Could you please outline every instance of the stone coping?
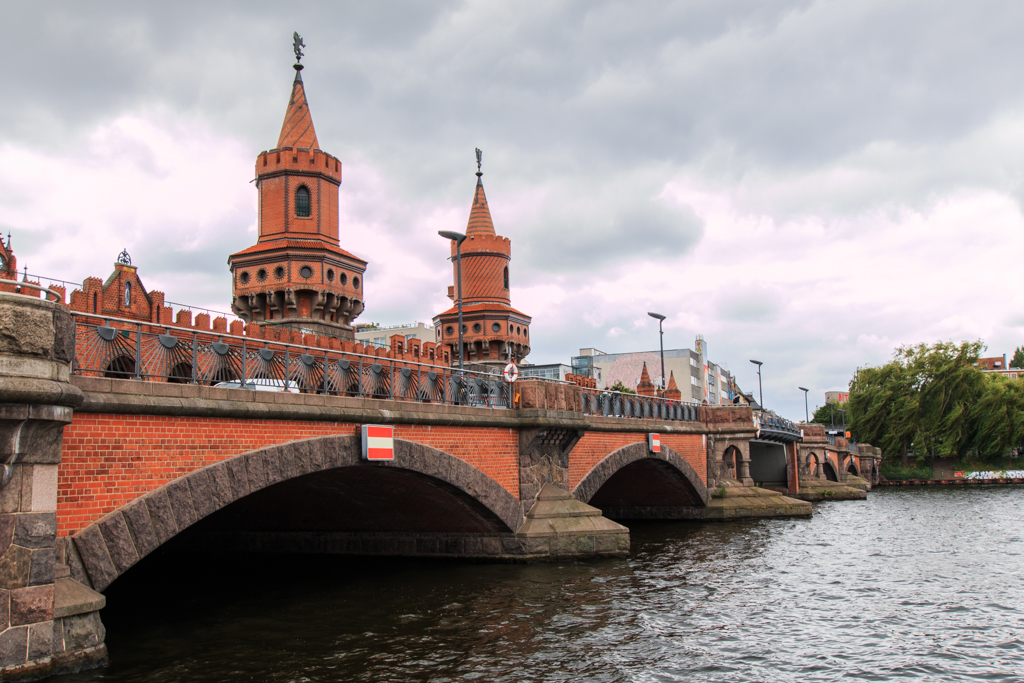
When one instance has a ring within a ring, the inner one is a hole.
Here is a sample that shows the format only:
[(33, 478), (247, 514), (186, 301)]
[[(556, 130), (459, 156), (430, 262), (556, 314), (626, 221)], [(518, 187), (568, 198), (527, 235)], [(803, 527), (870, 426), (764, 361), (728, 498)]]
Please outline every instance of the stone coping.
[(395, 424), (419, 424), (511, 428), (533, 427), (572, 428), (590, 431), (678, 433), (752, 433), (752, 426), (723, 423), (708, 426), (701, 422), (681, 422), (583, 415), (575, 412), (540, 409), (501, 409), (313, 394), (295, 394), (144, 381), (72, 376), (70, 383), (84, 393), (84, 401), (77, 411), (87, 413), (285, 420), (297, 420)]

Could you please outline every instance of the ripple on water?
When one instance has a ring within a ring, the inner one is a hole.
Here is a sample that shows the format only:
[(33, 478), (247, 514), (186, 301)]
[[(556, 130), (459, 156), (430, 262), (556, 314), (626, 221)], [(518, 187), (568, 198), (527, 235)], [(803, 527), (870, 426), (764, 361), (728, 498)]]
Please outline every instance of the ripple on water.
[(882, 489), (862, 501), (819, 504), (812, 519), (749, 521), (724, 524), (654, 523), (633, 525), (633, 556), (627, 560), (521, 565), (491, 565), (305, 557), (228, 558), (201, 571), (185, 556), (142, 562), (110, 589), (106, 620), (112, 666), (62, 679), (81, 682), (248, 681), (683, 681), (985, 680), (1018, 680), (1024, 668), (1024, 597), (1019, 556), (1024, 549), (1018, 525), (1024, 511), (1024, 490), (1004, 487), (961, 489)]

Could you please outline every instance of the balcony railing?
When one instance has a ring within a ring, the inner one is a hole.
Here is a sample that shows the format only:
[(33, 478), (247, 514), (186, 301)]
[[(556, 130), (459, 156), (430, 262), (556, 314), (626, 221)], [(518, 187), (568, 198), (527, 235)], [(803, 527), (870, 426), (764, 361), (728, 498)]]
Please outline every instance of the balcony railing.
[(699, 421), (699, 404), (675, 400), (584, 388), (582, 388), (582, 405), (584, 414), (602, 416), (679, 421)]
[(511, 406), (511, 387), (498, 376), (425, 363), (287, 343), (81, 313), (72, 313), (75, 333), (75, 356), (71, 372), (77, 375), (295, 392), (500, 408)]
[(802, 434), (800, 429), (796, 424), (769, 411), (761, 410), (755, 412), (755, 416), (759, 423), (759, 437), (763, 439), (788, 443), (802, 440)]

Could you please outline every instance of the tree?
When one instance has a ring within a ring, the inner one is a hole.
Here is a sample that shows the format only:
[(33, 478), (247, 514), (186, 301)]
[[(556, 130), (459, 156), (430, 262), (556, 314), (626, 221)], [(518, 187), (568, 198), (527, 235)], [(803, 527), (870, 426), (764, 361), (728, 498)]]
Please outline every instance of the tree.
[(1004, 456), (1011, 448), (1020, 447), (1024, 442), (1024, 381), (1012, 380), (997, 374), (986, 375), (987, 382), (983, 394), (972, 408), (971, 417), (976, 426), (973, 448), (976, 452), (994, 457)]
[(1024, 368), (1024, 348), (1020, 347), (1017, 347), (1009, 364), (1009, 367), (1014, 368)]
[(636, 394), (635, 390), (624, 385), (620, 379), (612, 386), (608, 390), (618, 392), (629, 394)]
[[(850, 385), (849, 420), (860, 438), (891, 452), (899, 452), (904, 466), (909, 466), (908, 455), (911, 444), (917, 454), (930, 453), (936, 455), (964, 455), (973, 445), (990, 442), (995, 437), (979, 435), (979, 403), (989, 390), (987, 378), (976, 365), (984, 346), (980, 340), (973, 342), (940, 342), (933, 345), (921, 344), (897, 348), (892, 361), (883, 366), (859, 368)], [(998, 396), (991, 396), (990, 403), (997, 401)], [(1007, 438), (1014, 438), (1012, 430)]]
[(816, 408), (811, 417), (811, 422), (819, 424), (830, 425), (834, 422), (838, 425), (842, 423), (843, 414), (838, 410), (847, 410), (847, 403), (826, 403)]

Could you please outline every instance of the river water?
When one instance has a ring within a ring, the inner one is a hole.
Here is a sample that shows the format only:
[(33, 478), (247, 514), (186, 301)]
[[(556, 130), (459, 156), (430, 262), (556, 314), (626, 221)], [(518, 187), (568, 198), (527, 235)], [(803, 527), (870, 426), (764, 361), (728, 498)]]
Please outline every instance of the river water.
[(190, 557), (153, 557), (123, 576), (108, 592), (109, 608), (104, 611), (111, 662), (108, 668), (60, 678), (54, 682), (397, 681), (647, 681), (1024, 680), (1024, 488), (926, 488), (878, 489), (865, 501), (818, 504), (812, 519), (708, 523), (634, 523), (631, 559), (511, 565), (315, 557), (250, 557), (198, 562)]

